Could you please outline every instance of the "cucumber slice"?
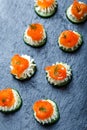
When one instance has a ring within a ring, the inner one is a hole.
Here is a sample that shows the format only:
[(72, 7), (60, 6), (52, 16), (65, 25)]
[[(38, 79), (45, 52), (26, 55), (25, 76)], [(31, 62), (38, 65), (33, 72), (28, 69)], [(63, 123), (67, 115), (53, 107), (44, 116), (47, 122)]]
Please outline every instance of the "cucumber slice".
[[(19, 78), (16, 74), (12, 74), (13, 76), (14, 77), (19, 80), (26, 80), (31, 78), (35, 73), (37, 69), (36, 65), (34, 61), (35, 60), (30, 57), (31, 56), (25, 55), (20, 56), (28, 60), (29, 62), (29, 67), (25, 70), (24, 71)], [(14, 67), (10, 66), (12, 70), (12, 68)]]
[(50, 17), (56, 13), (58, 6), (57, 2), (58, 1), (54, 0), (53, 4), (49, 7), (43, 8), (39, 6), (38, 7), (37, 1), (38, 0), (36, 0), (34, 5), (34, 9), (37, 15), (43, 18), (47, 18)]
[(74, 47), (70, 48), (63, 46), (60, 42), (60, 35), (58, 39), (59, 48), (64, 51), (67, 52), (73, 52), (79, 49), (79, 48), (82, 44), (83, 42), (83, 38), (81, 34), (75, 31), (72, 31), (76, 34), (79, 35), (79, 39), (78, 42)]
[(43, 37), (40, 41), (36, 41), (32, 40), (32, 38), (27, 35), (27, 29), (26, 29), (23, 35), (24, 44), (25, 42), (26, 44), (32, 46), (30, 47), (34, 47), (37, 48), (42, 46), (46, 44), (47, 38), (47, 34), (44, 28), (43, 31)]
[[(56, 80), (50, 77), (49, 73), (50, 72), (46, 71), (46, 78), (49, 83), (55, 87), (61, 87), (66, 85), (71, 81), (72, 77), (72, 71), (70, 66), (65, 63), (58, 63), (57, 61), (56, 65), (59, 64), (63, 65), (66, 69), (67, 77), (65, 79), (61, 80)], [(53, 63), (53, 65), (54, 65), (54, 64)]]
[(71, 6), (69, 6), (66, 11), (65, 14), (66, 12), (66, 17), (67, 17), (69, 21), (75, 24), (79, 24), (85, 22), (87, 19), (87, 15), (84, 16), (83, 19), (79, 20), (74, 16), (71, 14)]
[(36, 114), (36, 111), (34, 111), (34, 116), (37, 121), (38, 122), (43, 125), (48, 125), (52, 124), (56, 122), (60, 119), (60, 115), (58, 105), (56, 104), (57, 103), (49, 99), (46, 99), (41, 101), (48, 101), (53, 107), (53, 112), (52, 116), (48, 118), (43, 120), (38, 118)]
[(2, 106), (2, 108), (0, 105), (0, 111), (4, 113), (9, 113), (14, 112), (18, 110), (19, 110), (22, 105), (22, 99), (19, 93), (16, 89), (12, 89), (13, 95), (14, 93), (15, 101), (14, 105), (10, 107), (8, 107), (4, 106), (6, 107)]

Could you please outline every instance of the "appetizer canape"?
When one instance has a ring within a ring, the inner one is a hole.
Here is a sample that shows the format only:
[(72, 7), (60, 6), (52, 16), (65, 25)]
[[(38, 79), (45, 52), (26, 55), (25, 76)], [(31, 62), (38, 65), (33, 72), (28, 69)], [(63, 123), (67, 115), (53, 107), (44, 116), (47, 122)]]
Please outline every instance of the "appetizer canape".
[(17, 111), (21, 106), (22, 105), (22, 101), (21, 96), (20, 96), (18, 91), (12, 88), (6, 88), (2, 90), (0, 90), (0, 111), (6, 113)]
[(57, 87), (63, 86), (67, 84), (69, 82), (70, 82), (72, 75), (70, 66), (65, 63), (58, 63), (57, 61), (57, 63), (50, 66), (45, 67), (46, 75), (46, 77), (49, 83)]
[(35, 11), (39, 16), (47, 18), (45, 17), (49, 17), (53, 15), (53, 13), (54, 15), (57, 9), (58, 4), (57, 6), (57, 0), (35, 0), (35, 4), (34, 7)]
[(69, 20), (74, 23), (80, 23), (85, 21), (86, 19), (87, 21), (87, 4), (86, 4), (83, 2), (77, 1), (79, 0), (74, 0), (72, 4), (68, 7), (66, 11), (66, 15)]
[(36, 120), (40, 123), (44, 125), (45, 124), (51, 124), (56, 122), (56, 120), (57, 122), (60, 116), (59, 111), (57, 104), (53, 101), (49, 99), (45, 100), (46, 99), (42, 99), (37, 101), (36, 101), (33, 106), (34, 116)]
[(33, 47), (38, 47), (43, 46), (46, 42), (46, 36), (47, 38), (45, 30), (43, 25), (39, 23), (32, 23), (34, 24), (30, 24), (26, 30), (25, 30), (23, 38), (25, 43)]
[(82, 44), (83, 40), (81, 34), (80, 34), (77, 32), (70, 30), (66, 30), (62, 32), (59, 37), (58, 40), (59, 47), (63, 50), (67, 52), (72, 52), (78, 49)]
[(11, 65), (10, 66), (11, 70), (11, 74), (17, 79), (22, 80), (29, 78), (33, 76), (36, 70), (36, 65), (34, 61), (35, 60), (30, 57), (31, 56), (25, 55), (21, 55), (21, 56), (17, 54), (13, 56), (11, 60)]

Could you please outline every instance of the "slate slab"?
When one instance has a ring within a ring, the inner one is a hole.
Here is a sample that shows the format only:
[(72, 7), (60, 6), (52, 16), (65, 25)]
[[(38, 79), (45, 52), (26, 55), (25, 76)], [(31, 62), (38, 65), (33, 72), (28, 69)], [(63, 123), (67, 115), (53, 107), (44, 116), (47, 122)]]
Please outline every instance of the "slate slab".
[[(8, 87), (16, 88), (20, 93), (22, 97), (23, 101), (23, 105), (21, 109), (17, 112), (13, 114), (5, 115), (1, 113), (0, 114), (0, 130), (56, 130), (87, 130), (87, 21), (83, 24), (77, 25), (70, 23), (67, 19), (65, 15), (65, 11), (67, 7), (71, 4), (73, 0), (68, 0), (70, 1), (64, 0), (58, 1), (59, 7), (58, 5), (58, 10), (54, 16), (50, 18), (46, 19), (41, 18), (35, 14), (33, 7), (35, 1), (31, 0), (24, 1), (22, 0), (13, 0), (15, 1), (9, 0), (0, 0), (0, 89), (2, 89)], [(36, 121), (33, 116), (32, 107), (33, 103), (40, 98), (49, 98), (55, 101), (56, 101), (59, 106), (60, 114), (60, 121), (55, 124), (48, 127), (44, 126), (42, 126), (38, 123)], [(34, 77), (27, 81), (23, 82), (14, 79), (10, 74), (10, 60), (13, 55), (18, 53), (19, 54), (26, 54), (31, 56), (34, 58), (38, 68), (37, 72)], [(53, 63), (58, 62), (65, 62), (72, 66), (73, 73), (73, 77), (72, 81), (68, 86), (63, 89), (57, 89), (52, 87), (47, 81), (45, 77), (44, 67), (47, 65), (51, 65)], [(41, 48), (37, 49), (31, 47), (24, 44), (23, 39), (23, 33), (28, 25), (29, 23), (39, 22), (43, 24), (44, 25), (47, 32), (47, 41), (46, 45)], [(80, 49), (75, 53), (66, 53), (60, 50), (57, 44), (57, 39), (59, 34), (66, 29), (71, 29), (79, 32), (83, 35), (84, 43)], [(87, 0), (83, 0), (83, 2), (87, 3)]]

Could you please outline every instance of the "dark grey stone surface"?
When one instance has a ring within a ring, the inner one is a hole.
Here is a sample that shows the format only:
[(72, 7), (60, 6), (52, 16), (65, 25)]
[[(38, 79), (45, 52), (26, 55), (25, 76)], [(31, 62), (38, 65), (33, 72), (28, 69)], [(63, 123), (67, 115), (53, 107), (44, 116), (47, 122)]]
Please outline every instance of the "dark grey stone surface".
[[(73, 0), (68, 0), (70, 1), (64, 0), (58, 1), (58, 6), (59, 4), (58, 10), (54, 16), (50, 18), (46, 19), (41, 18), (35, 14), (33, 7), (34, 3), (33, 0), (0, 0), (0, 89), (2, 89), (8, 87), (16, 88), (20, 93), (23, 100), (23, 105), (19, 111), (13, 114), (5, 115), (1, 113), (0, 114), (0, 130), (87, 130), (87, 22), (83, 23), (85, 24), (75, 25), (73, 24), (68, 21), (65, 15), (65, 11), (67, 7), (71, 4)], [(60, 121), (55, 124), (48, 127), (40, 125), (41, 124), (37, 123), (33, 116), (32, 106), (35, 101), (42, 98), (49, 98), (57, 102), (58, 106), (59, 106), (60, 116)], [(32, 56), (35, 60), (38, 69), (34, 77), (33, 76), (30, 80), (23, 82), (21, 82), (13, 78), (10, 73), (10, 61), (12, 56), (17, 53), (22, 54), (26, 54)], [(72, 66), (73, 73), (73, 77), (72, 81), (66, 88), (62, 89), (57, 89), (51, 86), (47, 81), (45, 77), (45, 73), (44, 68), (46, 65), (50, 65), (53, 63), (58, 62), (65, 62)], [(43, 24), (44, 25), (47, 32), (47, 37), (48, 37), (46, 45), (41, 48), (37, 49), (31, 47), (26, 45), (23, 41), (23, 33), (25, 30), (28, 24), (35, 23), (33, 22), (38, 22)], [(57, 44), (57, 39), (59, 34), (66, 29), (71, 29), (79, 32), (83, 35), (84, 43), (80, 49), (77, 52), (69, 54), (64, 52), (60, 50)], [(83, 0), (83, 2), (87, 3), (87, 0)]]

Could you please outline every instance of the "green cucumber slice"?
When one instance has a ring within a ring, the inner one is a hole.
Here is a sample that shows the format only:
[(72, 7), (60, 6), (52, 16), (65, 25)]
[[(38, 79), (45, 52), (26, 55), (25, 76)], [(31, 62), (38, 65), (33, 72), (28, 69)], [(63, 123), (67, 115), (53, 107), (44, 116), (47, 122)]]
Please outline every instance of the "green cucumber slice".
[(67, 19), (71, 22), (75, 24), (79, 24), (85, 22), (87, 19), (87, 15), (85, 16), (84, 17), (82, 20), (78, 20), (70, 14), (69, 15), (70, 5), (65, 12), (66, 14)]
[(43, 120), (38, 119), (38, 117), (36, 117), (36, 114), (34, 110), (34, 115), (33, 113), (35, 120), (36, 118), (36, 121), (43, 125), (50, 125), (55, 123), (60, 119), (60, 115), (59, 110), (57, 103), (49, 99), (44, 99), (46, 100), (52, 104), (53, 106), (54, 111), (52, 116), (50, 118)]
[(0, 111), (4, 113), (10, 113), (15, 112), (21, 108), (22, 104), (22, 99), (19, 93), (16, 89), (12, 89), (13, 93), (14, 92), (16, 99), (15, 97), (16, 102), (15, 105), (14, 105), (10, 108), (4, 107), (0, 107)]
[(66, 48), (65, 46), (61, 45), (60, 40), (59, 42), (59, 37), (58, 40), (59, 48), (64, 51), (67, 52), (73, 52), (79, 49), (81, 46), (83, 42), (83, 38), (81, 34), (77, 32), (73, 31), (79, 35), (79, 41), (78, 42), (74, 47), (70, 48)]
[[(15, 73), (11, 73), (13, 77), (17, 79), (18, 80), (26, 80), (31, 78), (35, 73), (37, 69), (36, 64), (37, 63), (35, 63), (33, 58), (27, 55), (21, 55), (21, 57), (25, 58), (29, 63), (29, 65), (21, 74), (19, 78), (16, 73), (14, 74)], [(13, 69), (12, 63), (10, 66), (11, 70)], [(19, 67), (20, 67), (20, 66), (19, 65)]]
[(40, 41), (39, 41), (36, 43), (34, 43), (34, 40), (32, 44), (31, 41), (30, 42), (27, 36), (26, 38), (26, 31), (24, 32), (23, 37), (24, 43), (32, 47), (37, 48), (41, 47), (46, 44), (47, 38), (47, 34), (44, 28), (44, 38)]
[[(49, 84), (53, 85), (55, 87), (62, 87), (68, 84), (68, 82), (69, 84), (72, 78), (72, 71), (70, 66), (66, 64), (67, 66), (66, 70), (67, 72), (67, 76), (64, 80), (58, 81), (57, 81), (49, 76), (49, 72), (47, 70), (46, 73), (46, 78)], [(66, 63), (61, 63), (64, 65)], [(58, 64), (57, 62), (56, 64)]]

